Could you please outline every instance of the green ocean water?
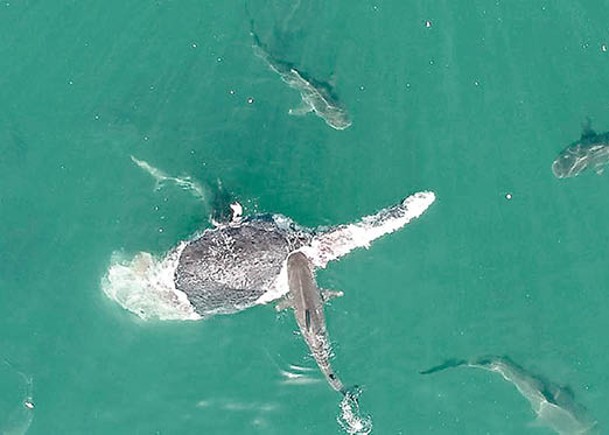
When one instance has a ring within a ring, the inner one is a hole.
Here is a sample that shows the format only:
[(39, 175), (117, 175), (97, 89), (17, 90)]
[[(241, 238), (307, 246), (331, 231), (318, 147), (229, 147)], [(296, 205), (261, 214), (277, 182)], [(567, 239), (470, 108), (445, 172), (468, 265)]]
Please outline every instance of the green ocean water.
[[(249, 1), (248, 8), (260, 38), (280, 57), (325, 81), (331, 81), (354, 122), (348, 130), (335, 131), (314, 115), (295, 117), (286, 114), (301, 98), (252, 53), (249, 16), (242, 2), (13, 0), (0, 2), (0, 430), (9, 433), (50, 434), (345, 434), (337, 422), (340, 397), (323, 382), (290, 314), (277, 314), (270, 305), (198, 322), (144, 322), (104, 296), (100, 284), (114, 252), (162, 254), (196, 231), (209, 226), (210, 204), (172, 185), (155, 190), (154, 180), (131, 161), (133, 155), (170, 174), (188, 175), (206, 187), (218, 181), (243, 204), (247, 212), (280, 212), (309, 227), (356, 221), (419, 190), (434, 190), (438, 199), (421, 219), (318, 272), (318, 284), (346, 292), (325, 309), (336, 369), (345, 382), (362, 385), (361, 411), (372, 418), (374, 434), (552, 434), (550, 429), (530, 426), (535, 416), (526, 400), (498, 375), (473, 369), (457, 369), (425, 377), (417, 373), (450, 358), (473, 358), (489, 354), (508, 355), (529, 369), (571, 389), (604, 434), (609, 417), (606, 332), (609, 328), (607, 247), (609, 240), (609, 180), (590, 172), (565, 181), (554, 178), (550, 165), (559, 152), (581, 135), (581, 123), (589, 116), (597, 132), (609, 131), (609, 48), (608, 1), (341, 1)], [(311, 384), (291, 385), (281, 381), (290, 364), (310, 367)], [(31, 396), (35, 408), (26, 410), (23, 398)]]

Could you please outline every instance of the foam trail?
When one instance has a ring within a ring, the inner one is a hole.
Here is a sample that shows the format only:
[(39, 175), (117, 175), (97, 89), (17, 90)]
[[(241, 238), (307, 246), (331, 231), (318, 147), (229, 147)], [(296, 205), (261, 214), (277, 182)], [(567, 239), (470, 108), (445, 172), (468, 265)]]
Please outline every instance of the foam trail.
[(344, 431), (350, 435), (367, 435), (371, 433), (372, 429), (372, 420), (369, 415), (363, 416), (360, 411), (357, 399), (358, 394), (346, 394), (343, 398), (339, 405), (341, 412), (337, 419), (338, 423), (344, 430)]
[(141, 252), (130, 258), (120, 253), (114, 253), (108, 271), (102, 279), (101, 286), (106, 295), (127, 310), (132, 312), (145, 320), (155, 319), (164, 320), (198, 320), (202, 317), (197, 314), (184, 293), (176, 289), (174, 282), (174, 274), (178, 264), (180, 255), (187, 242), (183, 242), (160, 261), (149, 253)]
[(131, 156), (131, 160), (138, 166), (154, 178), (156, 182), (155, 189), (160, 189), (165, 182), (172, 182), (184, 190), (188, 191), (198, 198), (198, 199), (205, 200), (207, 196), (204, 188), (198, 183), (192, 180), (190, 176), (180, 177), (174, 177), (169, 175), (157, 168), (144, 161)]
[(317, 383), (321, 382), (321, 379), (312, 377), (304, 371), (302, 372), (279, 369), (283, 379), (281, 383), (285, 385), (305, 385)]
[(281, 384), (288, 385), (306, 385), (321, 382), (321, 379), (310, 376), (311, 372), (317, 371), (314, 369), (293, 364), (288, 364), (289, 368), (287, 370), (282, 368), (275, 358), (267, 351), (267, 355), (269, 359), (278, 369), (282, 377)]
[(34, 415), (33, 388), (33, 378), (17, 370), (5, 359), (4, 363), (18, 374), (24, 380), (23, 398), (0, 427), (0, 434), (5, 435), (22, 435), (26, 434), (32, 422)]
[(316, 371), (316, 369), (308, 367), (301, 366), (293, 364), (290, 364), (289, 367), (292, 371), (305, 372), (311, 372)]
[(214, 408), (229, 411), (247, 412), (268, 413), (273, 412), (280, 408), (279, 403), (267, 402), (261, 402), (251, 401), (245, 402), (227, 398), (216, 398), (207, 400), (204, 399), (197, 402), (196, 407), (204, 409), (207, 408)]

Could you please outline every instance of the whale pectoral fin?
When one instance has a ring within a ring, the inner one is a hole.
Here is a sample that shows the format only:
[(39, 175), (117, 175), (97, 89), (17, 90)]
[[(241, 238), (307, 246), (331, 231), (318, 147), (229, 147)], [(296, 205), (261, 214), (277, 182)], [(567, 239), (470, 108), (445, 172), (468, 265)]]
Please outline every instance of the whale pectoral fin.
[(341, 291), (336, 291), (324, 289), (323, 290), (322, 288), (321, 293), (322, 300), (324, 303), (330, 301), (330, 300), (339, 297), (341, 297), (345, 294)]
[(307, 114), (313, 111), (313, 106), (309, 103), (307, 102), (303, 99), (302, 103), (298, 107), (289, 109), (288, 113), (293, 116), (302, 116)]
[(320, 229), (314, 236), (312, 243), (300, 249), (313, 261), (315, 267), (324, 268), (328, 262), (336, 260), (346, 255), (354, 249), (362, 247), (368, 248), (372, 242), (386, 234), (396, 231), (422, 215), (435, 200), (435, 193), (428, 191), (413, 194), (394, 206), (380, 210), (376, 214), (363, 217), (356, 223), (336, 226), (325, 229)]
[(604, 171), (604, 167), (602, 166), (597, 166), (594, 170), (597, 175), (602, 175)]
[(293, 307), (292, 299), (287, 296), (278, 301), (275, 307), (276, 311), (282, 311), (289, 308)]

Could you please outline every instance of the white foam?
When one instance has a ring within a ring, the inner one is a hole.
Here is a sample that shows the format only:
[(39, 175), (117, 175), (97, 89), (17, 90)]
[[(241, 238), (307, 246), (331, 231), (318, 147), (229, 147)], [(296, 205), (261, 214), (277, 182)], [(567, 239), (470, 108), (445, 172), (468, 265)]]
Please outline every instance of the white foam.
[(174, 274), (178, 264), (180, 254), (186, 246), (187, 242), (183, 242), (160, 261), (147, 252), (139, 252), (134, 257), (129, 257), (121, 253), (114, 253), (108, 271), (102, 279), (101, 286), (105, 294), (124, 308), (145, 320), (155, 319), (164, 320), (198, 320), (202, 317), (195, 312), (186, 295), (175, 287)]
[(316, 369), (309, 367), (301, 366), (293, 364), (289, 364), (289, 369), (293, 371), (294, 372), (304, 373), (307, 372), (312, 372), (316, 371)]
[(345, 432), (351, 435), (366, 435), (371, 433), (372, 429), (372, 418), (368, 415), (362, 417), (356, 398), (348, 394), (343, 397), (343, 398), (339, 405), (341, 412), (337, 419), (338, 422)]
[(0, 434), (7, 435), (23, 435), (27, 433), (34, 417), (33, 384), (33, 378), (14, 368), (13, 365), (6, 360), (2, 360), (6, 365), (23, 379), (23, 399), (8, 414), (3, 416), (3, 420), (0, 423)]
[(156, 182), (155, 187), (156, 189), (160, 189), (165, 182), (173, 182), (179, 187), (189, 192), (199, 199), (205, 200), (207, 195), (203, 187), (189, 176), (179, 177), (174, 177), (169, 175), (157, 168), (144, 161), (131, 156), (131, 160), (138, 166), (154, 178)]
[[(283, 262), (280, 272), (270, 290), (264, 293), (254, 304), (266, 304), (281, 298), (289, 293), (288, 277), (287, 272), (287, 257)], [(294, 228), (304, 230), (290, 218), (276, 213), (273, 217), (275, 224), (280, 228), (286, 231), (292, 231)]]
[(238, 222), (242, 216), (243, 214), (243, 209), (242, 205), (238, 202), (230, 203), (230, 207), (232, 212), (232, 216), (231, 221), (234, 222)]
[(205, 399), (198, 401), (195, 406), (198, 408), (205, 409), (214, 408), (227, 411), (249, 412), (266, 413), (274, 412), (279, 409), (279, 404), (271, 402), (258, 402), (254, 401), (246, 402), (236, 400), (228, 398), (216, 398), (212, 399), (206, 400)]
[[(313, 370), (308, 368), (303, 368), (296, 366), (290, 365), (290, 370), (286, 370), (280, 369), (281, 374), (283, 379), (282, 379), (281, 383), (285, 385), (306, 385), (323, 382), (321, 381), (323, 380), (317, 377), (313, 377), (311, 371)], [(299, 367), (296, 369), (293, 367)]]
[(287, 272), (287, 258), (283, 263), (280, 272), (271, 288), (263, 294), (256, 300), (255, 304), (266, 304), (281, 298), (289, 293), (288, 277)]
[(374, 215), (363, 217), (359, 223), (340, 226), (328, 232), (324, 232), (315, 237), (310, 247), (305, 247), (301, 249), (311, 260), (316, 267), (324, 268), (328, 262), (335, 260), (345, 255), (354, 249), (361, 247), (368, 248), (371, 242), (384, 235), (398, 230), (413, 220), (421, 216), (435, 200), (435, 193), (428, 191), (416, 193), (408, 197), (398, 206), (382, 210)]
[[(146, 252), (139, 252), (133, 258), (120, 253), (114, 253), (108, 271), (102, 279), (102, 288), (105, 294), (124, 308), (134, 313), (144, 320), (152, 319), (167, 320), (198, 320), (202, 317), (195, 312), (186, 295), (175, 287), (174, 274), (178, 264), (180, 254), (188, 242), (184, 241), (161, 260)], [(359, 247), (369, 247), (370, 243), (379, 237), (397, 230), (422, 215), (435, 200), (434, 192), (420, 192), (406, 198), (400, 205), (379, 211), (374, 215), (365, 217), (358, 223), (340, 226), (328, 232), (323, 232), (314, 238), (311, 245), (300, 248), (312, 261), (316, 267), (325, 267), (328, 262), (336, 259)], [(280, 272), (270, 290), (266, 292), (257, 300), (255, 304), (265, 304), (280, 298), (289, 292), (286, 259)], [(279, 227), (291, 228), (294, 224), (291, 219), (276, 214), (274, 218)], [(157, 173), (155, 168), (147, 168), (156, 177), (166, 177), (162, 172)], [(133, 158), (135, 162), (145, 163)]]

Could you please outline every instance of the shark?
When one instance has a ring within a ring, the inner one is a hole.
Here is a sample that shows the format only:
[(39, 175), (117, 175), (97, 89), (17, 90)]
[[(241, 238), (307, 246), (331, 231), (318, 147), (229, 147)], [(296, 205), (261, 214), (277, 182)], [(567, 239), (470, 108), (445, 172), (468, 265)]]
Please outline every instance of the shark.
[[(309, 348), (314, 359), (331, 387), (344, 395), (349, 393), (330, 365), (331, 347), (327, 331), (324, 313), (324, 302), (333, 297), (343, 296), (341, 292), (322, 291), (317, 287), (313, 273), (311, 261), (301, 252), (297, 251), (289, 255), (287, 262), (287, 268), (289, 292), (282, 304), (278, 304), (278, 309), (285, 308), (289, 306), (293, 308), (295, 317), (302, 336)], [(356, 387), (351, 387), (351, 392)]]
[(575, 401), (573, 393), (570, 388), (558, 385), (540, 376), (533, 374), (506, 356), (488, 356), (468, 361), (468, 360), (451, 359), (439, 365), (420, 372), (424, 375), (435, 373), (446, 369), (460, 367), (470, 367), (483, 369), (499, 374), (507, 381), (514, 385), (520, 394), (528, 400), (537, 417), (535, 424), (548, 427), (560, 435), (581, 435), (595, 433), (597, 422), (588, 416), (585, 409)]
[(283, 82), (300, 93), (302, 104), (298, 108), (290, 109), (288, 114), (298, 116), (312, 112), (325, 121), (327, 125), (337, 130), (343, 130), (351, 126), (352, 122), (347, 111), (340, 102), (332, 86), (328, 83), (317, 80), (291, 63), (274, 57), (260, 40), (254, 29), (254, 24), (252, 19), (250, 33), (253, 39), (253, 46), (254, 54), (265, 62), (271, 70), (277, 73)]
[(606, 164), (609, 163), (609, 132), (598, 134), (592, 129), (590, 119), (584, 124), (580, 139), (565, 148), (554, 161), (552, 165), (552, 172), (558, 179), (575, 177), (588, 169), (592, 169), (598, 174), (602, 173)]

